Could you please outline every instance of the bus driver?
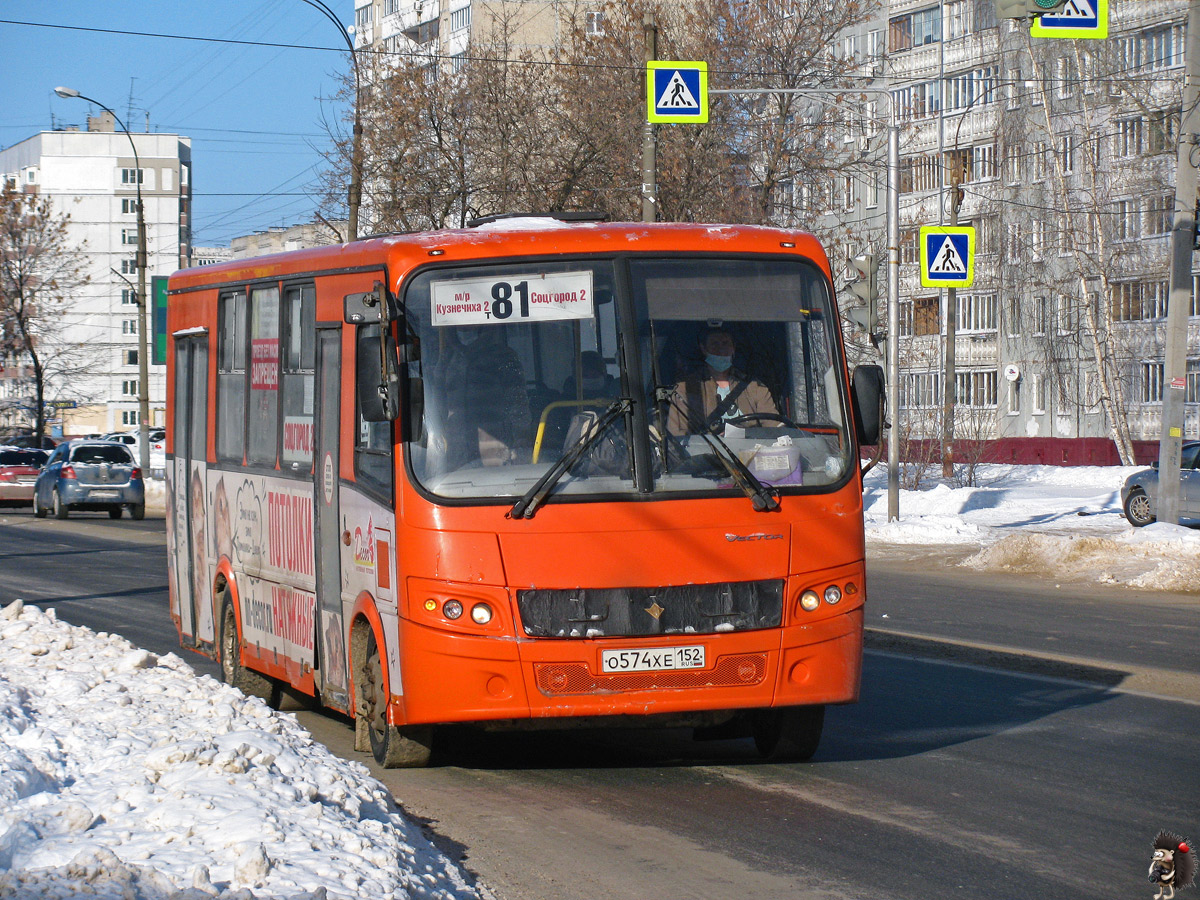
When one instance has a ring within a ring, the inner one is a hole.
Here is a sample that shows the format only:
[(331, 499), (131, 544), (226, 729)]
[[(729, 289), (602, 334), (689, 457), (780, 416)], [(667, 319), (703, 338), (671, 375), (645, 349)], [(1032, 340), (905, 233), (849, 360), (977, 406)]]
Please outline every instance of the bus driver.
[[(701, 333), (698, 344), (705, 363), (700, 369), (676, 385), (675, 400), (670, 409), (667, 430), (676, 435), (709, 431), (721, 433), (729, 420), (755, 413), (777, 415), (778, 411), (768, 387), (732, 367), (736, 346), (731, 333), (723, 327), (709, 327)], [(752, 424), (774, 425), (778, 422), (765, 420)]]

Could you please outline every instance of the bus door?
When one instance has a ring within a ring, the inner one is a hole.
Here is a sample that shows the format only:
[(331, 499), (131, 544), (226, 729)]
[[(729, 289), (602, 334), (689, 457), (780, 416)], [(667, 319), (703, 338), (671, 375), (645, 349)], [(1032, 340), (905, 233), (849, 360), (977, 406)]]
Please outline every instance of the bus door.
[(214, 642), (214, 623), (209, 595), (212, 581), (209, 563), (206, 499), (207, 390), (208, 342), (206, 334), (175, 337), (175, 402), (173, 480), (172, 495), (174, 571), (176, 575), (175, 594), (184, 647)]
[(338, 484), (339, 462), (339, 431), (341, 376), (340, 354), (342, 330), (340, 326), (318, 328), (316, 350), (316, 408), (314, 485), (316, 501), (315, 531), (316, 547), (316, 629), (319, 636), (319, 663), (316, 675), (323, 702), (331, 706), (345, 710), (349, 709), (345, 647), (341, 598), (341, 533)]

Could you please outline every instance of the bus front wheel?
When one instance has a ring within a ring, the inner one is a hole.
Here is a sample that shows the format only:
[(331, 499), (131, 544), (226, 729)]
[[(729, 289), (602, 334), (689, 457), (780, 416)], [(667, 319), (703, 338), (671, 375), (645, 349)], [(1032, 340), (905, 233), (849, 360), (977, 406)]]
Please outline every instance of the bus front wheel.
[(752, 728), (755, 744), (761, 757), (773, 761), (806, 761), (814, 755), (819, 744), (823, 727), (825, 705), (813, 705), (759, 710), (752, 713)]
[(373, 632), (368, 632), (359, 668), (356, 729), (366, 731), (371, 752), (376, 761), (385, 768), (420, 768), (428, 765), (432, 755), (433, 726), (409, 726), (401, 728), (387, 722), (387, 696), (383, 675), (382, 656)]
[(226, 602), (224, 606), (220, 639), (220, 661), (222, 681), (240, 690), (247, 695), (257, 697), (265, 701), (273, 708), (278, 708), (280, 697), (280, 688), (272, 679), (243, 667), (240, 657), (240, 642), (236, 619), (232, 603)]

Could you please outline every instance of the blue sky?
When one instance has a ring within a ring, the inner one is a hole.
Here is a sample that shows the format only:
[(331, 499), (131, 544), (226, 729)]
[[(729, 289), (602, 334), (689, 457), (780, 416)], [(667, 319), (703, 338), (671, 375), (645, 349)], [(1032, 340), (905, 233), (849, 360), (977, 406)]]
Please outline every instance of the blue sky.
[[(192, 138), (194, 219), (193, 244), (200, 246), (225, 245), (232, 237), (275, 226), (311, 221), (323, 159), (319, 151), (330, 144), (324, 121), (336, 122), (344, 110), (329, 99), (337, 91), (339, 75), (350, 66), (345, 44), (331, 21), (301, 0), (122, 0), (5, 0), (0, 10), (0, 145), (6, 148), (54, 125), (85, 125), (90, 105), (79, 99), (58, 99), (52, 89), (64, 84), (113, 108), (133, 132), (144, 131), (148, 112), (151, 130), (176, 133)], [(136, 32), (289, 45), (280, 47), (141, 36)], [(325, 0), (346, 26), (353, 20), (352, 0)], [(61, 27), (34, 27), (14, 21)], [(298, 45), (331, 49), (292, 49)]]

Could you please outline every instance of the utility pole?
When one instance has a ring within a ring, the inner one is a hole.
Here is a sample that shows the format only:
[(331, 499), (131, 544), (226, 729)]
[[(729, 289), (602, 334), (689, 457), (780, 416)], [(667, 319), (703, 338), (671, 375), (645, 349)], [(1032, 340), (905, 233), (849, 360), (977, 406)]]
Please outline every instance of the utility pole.
[(1175, 207), (1171, 246), (1170, 288), (1167, 317), (1157, 506), (1157, 520), (1174, 524), (1179, 522), (1181, 480), (1180, 473), (1186, 393), (1187, 324), (1192, 287), (1192, 265), (1196, 234), (1195, 207), (1197, 196), (1196, 154), (1200, 152), (1200, 60), (1200, 0), (1190, 0), (1185, 55), (1186, 73), (1177, 158)]
[(886, 220), (888, 251), (888, 327), (887, 352), (888, 416), (890, 423), (888, 442), (888, 522), (899, 520), (899, 476), (900, 454), (899, 420), (900, 416), (899, 387), (899, 335), (900, 331), (899, 288), (900, 257), (899, 250), (899, 185), (900, 179), (899, 132), (894, 105), (889, 114), (887, 176), (887, 211)]
[[(642, 221), (653, 222), (657, 221), (656, 172), (656, 134), (654, 124), (645, 120), (643, 128), (642, 171)], [(645, 59), (647, 64), (646, 77), (651, 78), (649, 63), (657, 59), (656, 42), (656, 26), (653, 12), (647, 11), (644, 16)]]
[[(956, 370), (957, 288), (947, 287), (946, 326), (944, 365), (942, 440), (941, 450), (943, 478), (949, 479), (953, 478), (953, 448), (956, 395)], [(960, 170), (956, 153), (955, 167), (950, 174), (950, 227), (958, 227), (958, 212), (962, 197), (961, 181), (964, 173)]]

